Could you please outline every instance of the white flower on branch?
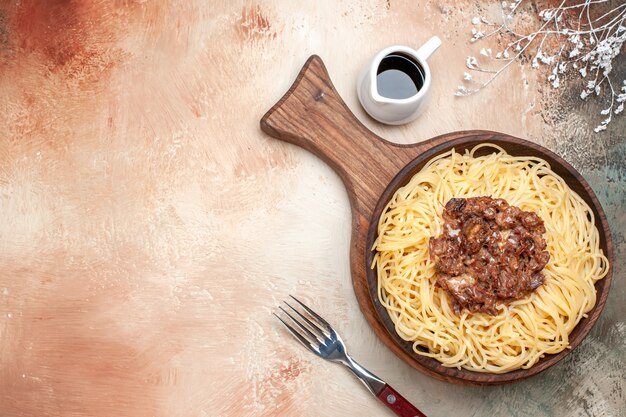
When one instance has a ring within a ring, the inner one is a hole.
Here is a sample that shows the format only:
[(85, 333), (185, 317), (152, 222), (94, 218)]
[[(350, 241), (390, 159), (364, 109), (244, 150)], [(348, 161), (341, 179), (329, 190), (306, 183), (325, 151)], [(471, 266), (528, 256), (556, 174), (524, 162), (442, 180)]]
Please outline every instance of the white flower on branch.
[(580, 38), (580, 35), (577, 33), (574, 34), (570, 36), (569, 36), (568, 40), (572, 43), (573, 43), (577, 44)]
[(542, 19), (547, 22), (551, 20), (553, 17), (553, 12), (549, 10), (543, 13), (543, 16), (540, 12), (540, 16), (544, 18)]
[(473, 36), (470, 40), (470, 42), (474, 43), (480, 39), (484, 38), (486, 34), (484, 31), (477, 31), (477, 30), (473, 28), (472, 31)]
[(468, 72), (464, 72), (463, 80), (464, 79), (466, 81), (470, 81), (472, 80), (472, 76)]
[(463, 86), (458, 86), (457, 89), (456, 93), (455, 91), (455, 96), (466, 96), (470, 94), (472, 92), (465, 87)]
[(601, 131), (606, 130), (607, 126), (610, 122), (611, 120), (611, 116), (603, 120), (594, 130), (597, 133)]
[(545, 56), (542, 54), (540, 58), (540, 61), (544, 64), (551, 64), (556, 60), (556, 56)]
[[(605, 130), (613, 114), (622, 114), (626, 100), (626, 80), (618, 84), (616, 79), (612, 81), (614, 60), (621, 54), (626, 42), (626, 4), (620, 1), (596, 0), (561, 1), (554, 7), (539, 6), (539, 20), (535, 29), (528, 30), (530, 20), (526, 18), (533, 8), (519, 8), (523, 0), (500, 1), (502, 22), (498, 24), (493, 23), (482, 17), (471, 18), (472, 25), (486, 24), (495, 28), (485, 32), (473, 27), (470, 42), (474, 43), (495, 35), (505, 42), (505, 47), (494, 51), (485, 47), (480, 49), (479, 54), (487, 58), (504, 61), (500, 68), (492, 69), (480, 68), (477, 58), (470, 56), (466, 61), (467, 68), (476, 72), (492, 74), (483, 82), (473, 78), (466, 71), (463, 75), (463, 80), (479, 84), (477, 88), (470, 90), (466, 88), (457, 90), (457, 95), (468, 95), (476, 93), (489, 84), (518, 58), (530, 61), (530, 66), (535, 69), (547, 64), (552, 69), (546, 80), (555, 88), (559, 88), (562, 80), (575, 81), (575, 78), (567, 77), (570, 72), (577, 71), (584, 80), (580, 98), (584, 100), (594, 93), (598, 96), (603, 93), (608, 97), (608, 106), (601, 111), (601, 115), (608, 116), (593, 130), (597, 132)], [(523, 18), (515, 19), (519, 14), (524, 14)]]
[(555, 66), (552, 71), (551, 75), (548, 78), (549, 81), (551, 81), (552, 87), (556, 89), (557, 88), (559, 88), (560, 84), (560, 79), (557, 72), (558, 66)]
[(600, 125), (595, 128), (594, 127), (594, 132), (597, 133), (599, 133), (601, 131), (606, 130), (607, 127), (605, 123), (604, 125)]

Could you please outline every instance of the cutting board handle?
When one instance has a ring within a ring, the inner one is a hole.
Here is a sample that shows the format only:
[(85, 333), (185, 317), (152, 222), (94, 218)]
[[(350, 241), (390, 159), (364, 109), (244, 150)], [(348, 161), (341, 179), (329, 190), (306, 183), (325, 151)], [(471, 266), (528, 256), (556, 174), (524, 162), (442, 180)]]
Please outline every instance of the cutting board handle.
[(291, 87), (278, 103), (271, 108), (262, 118), (260, 124), (263, 131), (269, 135), (305, 148), (327, 162), (340, 176), (347, 188), (353, 205), (361, 206), (363, 202), (371, 208), (394, 174), (413, 157), (412, 152), (400, 152), (402, 146), (391, 143), (377, 136), (360, 123), (345, 104), (334, 87), (323, 62), (316, 54), (308, 59)]

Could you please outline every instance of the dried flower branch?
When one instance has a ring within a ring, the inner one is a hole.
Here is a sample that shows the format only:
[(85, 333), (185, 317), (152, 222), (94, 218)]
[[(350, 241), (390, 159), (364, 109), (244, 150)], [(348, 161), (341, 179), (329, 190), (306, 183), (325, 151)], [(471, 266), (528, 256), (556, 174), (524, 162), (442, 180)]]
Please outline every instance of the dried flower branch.
[[(611, 6), (609, 0), (564, 0), (556, 7), (547, 7), (540, 10), (538, 14), (537, 29), (527, 34), (522, 33), (518, 28), (518, 12), (523, 0), (501, 1), (501, 24), (491, 23), (486, 17), (474, 17), (471, 21), (472, 25), (470, 42), (475, 43), (496, 35), (505, 40), (505, 47), (494, 54), (491, 48), (480, 48), (480, 59), (473, 56), (467, 57), (466, 66), (469, 71), (463, 74), (464, 85), (459, 86), (455, 95), (464, 96), (474, 94), (487, 86), (521, 56), (529, 57), (532, 68), (546, 67), (550, 70), (547, 79), (553, 88), (559, 88), (563, 79), (570, 73), (584, 79), (580, 96), (583, 100), (592, 95), (598, 96), (604, 92), (609, 92), (610, 104), (599, 113), (605, 117), (593, 131), (598, 132), (606, 129), (613, 116), (623, 112), (626, 99), (626, 79), (619, 85), (610, 79), (614, 61), (620, 54), (626, 39), (626, 3)], [(481, 62), (488, 59), (506, 63), (495, 69), (484, 66)], [(481, 82), (471, 75), (471, 71), (490, 74), (487, 79)]]

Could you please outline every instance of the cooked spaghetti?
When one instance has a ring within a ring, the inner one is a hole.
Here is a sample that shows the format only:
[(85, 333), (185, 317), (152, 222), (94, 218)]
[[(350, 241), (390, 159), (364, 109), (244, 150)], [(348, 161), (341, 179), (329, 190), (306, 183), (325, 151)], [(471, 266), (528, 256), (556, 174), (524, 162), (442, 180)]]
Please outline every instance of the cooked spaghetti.
[[(568, 335), (596, 302), (595, 283), (608, 273), (608, 260), (600, 248), (600, 238), (591, 209), (550, 167), (546, 161), (539, 158), (512, 156), (493, 144), (483, 144), (461, 154), (452, 150), (434, 158), (391, 198), (379, 220), (373, 265), (377, 270), (379, 299), (388, 312), (397, 333), (402, 339), (412, 342), (414, 351), (418, 354), (434, 358), (446, 366), (482, 372), (501, 373), (532, 366), (545, 355), (561, 352), (569, 346)], [(546, 248), (551, 258), (543, 270), (546, 282), (526, 297), (496, 306), (496, 315), (464, 310), (457, 313), (451, 306), (449, 294), (437, 284), (434, 264), (429, 255), (429, 238), (442, 234), (442, 209), (451, 198), (490, 196), (503, 199), (522, 210), (535, 212), (545, 223)], [(495, 148), (496, 152), (483, 156), (474, 156), (479, 148)]]

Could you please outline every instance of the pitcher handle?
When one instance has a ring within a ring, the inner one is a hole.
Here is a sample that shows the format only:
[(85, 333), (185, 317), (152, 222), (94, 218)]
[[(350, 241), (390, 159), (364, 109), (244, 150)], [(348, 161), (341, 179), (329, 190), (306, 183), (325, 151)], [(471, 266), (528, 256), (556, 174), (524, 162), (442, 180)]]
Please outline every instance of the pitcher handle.
[(443, 44), (440, 38), (436, 36), (433, 36), (423, 45), (415, 52), (418, 58), (426, 62), (430, 56)]

